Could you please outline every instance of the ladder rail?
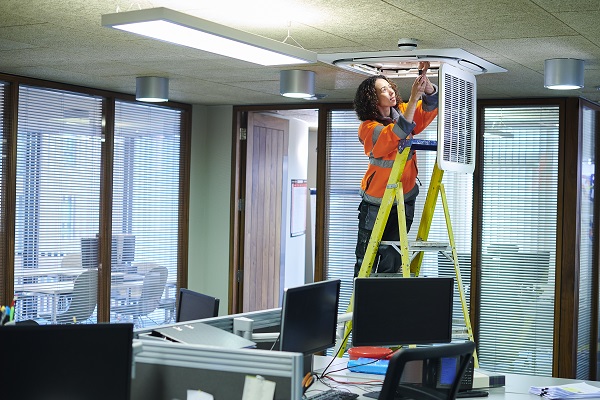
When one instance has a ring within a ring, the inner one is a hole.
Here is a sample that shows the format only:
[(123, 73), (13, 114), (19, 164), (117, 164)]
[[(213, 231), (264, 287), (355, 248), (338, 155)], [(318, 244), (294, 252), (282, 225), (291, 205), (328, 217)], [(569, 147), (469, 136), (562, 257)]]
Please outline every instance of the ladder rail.
[[(439, 185), (440, 196), (441, 195), (444, 212), (449, 240), (452, 253), (452, 259), (456, 278), (456, 282), (459, 294), (464, 319), (467, 330), (468, 336), (471, 341), (475, 342), (472, 327), (470, 321), (469, 310), (466, 301), (458, 259), (450, 215), (444, 186), (441, 182)], [(477, 350), (475, 349), (473, 353), (474, 363), (474, 368), (479, 368)]]
[[(423, 209), (418, 231), (416, 236), (417, 240), (423, 241), (427, 241), (430, 233), (431, 223), (433, 220), (434, 213), (437, 202), (444, 171), (439, 168), (437, 161), (436, 160), (432, 173), (429, 187)], [(420, 252), (411, 263), (411, 271), (415, 276), (419, 276), (421, 264), (423, 259), (424, 253)]]

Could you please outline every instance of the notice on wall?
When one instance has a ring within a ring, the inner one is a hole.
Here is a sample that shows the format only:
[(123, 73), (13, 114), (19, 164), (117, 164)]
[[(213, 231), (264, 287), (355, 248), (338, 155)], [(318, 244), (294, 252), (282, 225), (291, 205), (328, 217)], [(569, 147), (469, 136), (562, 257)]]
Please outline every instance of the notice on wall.
[(299, 236), (305, 234), (306, 228), (307, 192), (307, 181), (302, 179), (291, 179), (291, 204), (290, 227), (290, 233), (291, 237)]

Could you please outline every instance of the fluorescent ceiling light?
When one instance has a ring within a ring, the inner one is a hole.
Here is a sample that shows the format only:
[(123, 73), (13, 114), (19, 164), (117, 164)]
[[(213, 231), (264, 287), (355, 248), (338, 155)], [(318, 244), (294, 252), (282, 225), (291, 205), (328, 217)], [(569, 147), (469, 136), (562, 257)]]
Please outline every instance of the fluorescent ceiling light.
[(156, 39), (202, 50), (262, 65), (279, 65), (313, 63), (317, 63), (317, 54), (308, 50), (282, 42), (245, 32), (169, 9), (161, 7), (102, 15), (102, 25)]

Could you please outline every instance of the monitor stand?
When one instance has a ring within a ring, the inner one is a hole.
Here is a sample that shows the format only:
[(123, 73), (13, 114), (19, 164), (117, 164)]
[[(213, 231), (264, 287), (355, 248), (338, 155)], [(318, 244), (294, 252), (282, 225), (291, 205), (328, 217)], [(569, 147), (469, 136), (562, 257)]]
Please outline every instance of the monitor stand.
[(307, 376), (305, 375), (313, 372), (313, 355), (311, 354), (312, 355), (307, 355), (303, 356), (303, 371), (302, 369), (303, 376)]

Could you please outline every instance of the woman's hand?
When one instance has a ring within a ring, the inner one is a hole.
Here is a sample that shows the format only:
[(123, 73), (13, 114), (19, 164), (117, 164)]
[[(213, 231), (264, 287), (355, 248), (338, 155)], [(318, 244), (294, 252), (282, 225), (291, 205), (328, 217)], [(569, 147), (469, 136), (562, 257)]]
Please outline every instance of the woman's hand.
[(411, 90), (411, 94), (410, 98), (416, 100), (418, 100), (425, 91), (427, 86), (427, 82), (429, 82), (425, 75), (421, 75), (417, 77), (413, 83)]
[(421, 77), (426, 81), (425, 85), (424, 92), (426, 95), (430, 95), (434, 93), (435, 92), (435, 88), (431, 82), (429, 80), (426, 75), (427, 71), (428, 70), (430, 66), (430, 62), (426, 61), (427, 62), (419, 62), (419, 77)]

